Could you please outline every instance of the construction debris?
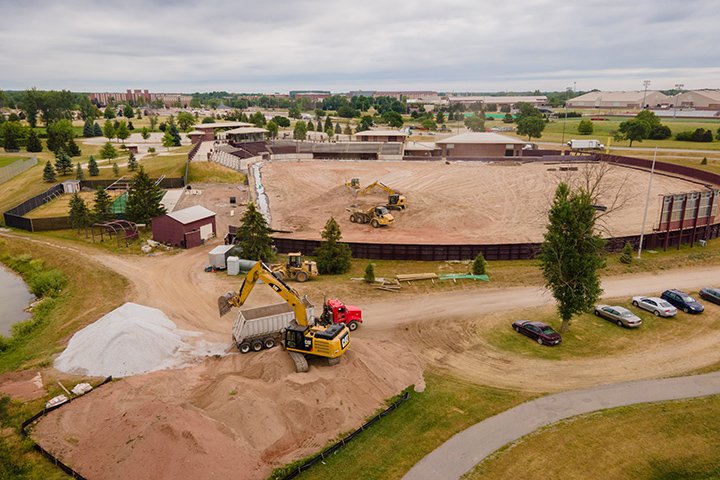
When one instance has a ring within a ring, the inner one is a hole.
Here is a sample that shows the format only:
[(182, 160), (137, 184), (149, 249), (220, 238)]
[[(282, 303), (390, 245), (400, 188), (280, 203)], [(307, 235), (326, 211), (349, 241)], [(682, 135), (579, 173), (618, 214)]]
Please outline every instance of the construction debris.
[(439, 276), (439, 280), (452, 280), (454, 281), (460, 279), (468, 279), (475, 280), (490, 281), (489, 276), (484, 274), (483, 275), (463, 274), (444, 274)]
[(435, 273), (420, 273), (416, 274), (400, 274), (396, 275), (396, 279), (401, 282), (406, 281), (408, 282), (418, 280), (434, 280), (438, 278), (438, 275)]

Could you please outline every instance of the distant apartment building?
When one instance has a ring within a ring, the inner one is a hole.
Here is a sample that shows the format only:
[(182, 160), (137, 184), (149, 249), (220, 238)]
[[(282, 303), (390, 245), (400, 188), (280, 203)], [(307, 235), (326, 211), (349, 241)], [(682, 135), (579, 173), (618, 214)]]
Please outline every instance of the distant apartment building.
[(567, 102), (567, 108), (589, 108), (618, 109), (639, 109), (643, 108), (647, 105), (653, 107), (672, 104), (672, 98), (658, 91), (614, 91), (606, 92), (598, 91), (590, 92), (572, 99)]
[(125, 93), (115, 92), (100, 92), (90, 93), (89, 97), (92, 102), (100, 106), (105, 106), (111, 103), (120, 103), (131, 102), (140, 105), (149, 103), (153, 101), (162, 100), (164, 107), (181, 107), (186, 108), (192, 99), (192, 95), (185, 95), (177, 93), (151, 93), (147, 90), (135, 89), (136, 90), (127, 89)]
[(369, 98), (388, 97), (394, 98), (401, 101), (404, 98), (409, 101), (421, 101), (425, 103), (436, 103), (440, 101), (440, 97), (437, 91), (419, 91), (409, 90), (407, 91), (349, 91), (346, 95), (348, 98), (364, 96)]
[(289, 94), (290, 98), (296, 99), (299, 98), (308, 98), (312, 100), (319, 101), (332, 96), (331, 91), (313, 90), (303, 90), (299, 91), (290, 91)]

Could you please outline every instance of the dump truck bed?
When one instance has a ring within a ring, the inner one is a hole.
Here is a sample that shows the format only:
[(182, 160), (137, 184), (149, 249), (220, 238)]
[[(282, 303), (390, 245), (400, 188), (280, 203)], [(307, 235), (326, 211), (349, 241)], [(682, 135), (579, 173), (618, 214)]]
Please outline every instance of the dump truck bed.
[[(286, 302), (270, 305), (240, 311), (234, 323), (232, 331), (233, 339), (238, 346), (244, 342), (271, 337), (276, 337), (295, 319), (295, 315), (291, 307)], [(314, 307), (307, 302), (306, 307), (308, 318), (314, 318)]]

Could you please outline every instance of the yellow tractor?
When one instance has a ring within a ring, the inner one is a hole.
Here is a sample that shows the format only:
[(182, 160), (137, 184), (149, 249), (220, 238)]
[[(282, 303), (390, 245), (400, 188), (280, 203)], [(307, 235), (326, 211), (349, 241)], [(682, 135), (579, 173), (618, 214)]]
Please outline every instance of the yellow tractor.
[(360, 183), (359, 178), (352, 178), (352, 179), (346, 182), (345, 185), (349, 188), (356, 190), (360, 188)]
[[(364, 195), (376, 188), (380, 188), (388, 193), (388, 200), (385, 207), (391, 210), (404, 210), (407, 206), (407, 202), (406, 197), (390, 187), (379, 181), (376, 181), (366, 187), (357, 191), (357, 195)], [(357, 187), (359, 189), (359, 182)]]
[(289, 279), (298, 281), (299, 282), (304, 282), (314, 277), (318, 276), (318, 271), (316, 261), (303, 260), (301, 252), (296, 252), (294, 253), (289, 253), (287, 263), (283, 264), (275, 264), (271, 266), (273, 273), (281, 280)]

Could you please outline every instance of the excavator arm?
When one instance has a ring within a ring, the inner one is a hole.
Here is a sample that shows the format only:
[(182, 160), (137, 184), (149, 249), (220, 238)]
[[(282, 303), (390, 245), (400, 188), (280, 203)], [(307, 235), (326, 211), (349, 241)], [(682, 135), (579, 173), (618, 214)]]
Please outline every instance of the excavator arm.
[(385, 191), (390, 195), (397, 193), (395, 190), (390, 187), (379, 181), (376, 181), (371, 184), (357, 192), (358, 194), (363, 195), (368, 193), (377, 187)]
[(229, 292), (223, 295), (218, 298), (218, 307), (220, 316), (227, 314), (234, 307), (240, 307), (244, 304), (257, 282), (259, 280), (268, 285), (290, 305), (294, 312), (296, 320), (299, 325), (306, 326), (309, 324), (306, 308), (306, 303), (295, 290), (276, 277), (270, 268), (263, 261), (258, 261), (247, 274), (238, 292)]

